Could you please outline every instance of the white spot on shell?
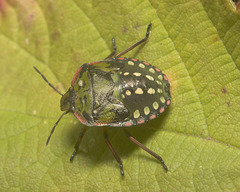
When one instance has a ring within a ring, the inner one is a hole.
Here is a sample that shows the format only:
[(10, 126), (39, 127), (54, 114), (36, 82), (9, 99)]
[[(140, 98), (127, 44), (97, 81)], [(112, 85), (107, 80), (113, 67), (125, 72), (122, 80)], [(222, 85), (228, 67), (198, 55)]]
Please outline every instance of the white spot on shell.
[(155, 94), (155, 89), (151, 88), (149, 88), (147, 92), (149, 94)]
[(149, 79), (149, 80), (154, 81), (154, 78), (152, 76), (148, 75), (145, 76)]
[(153, 108), (156, 110), (157, 110), (159, 106), (158, 102), (155, 101), (153, 104)]
[(133, 114), (134, 118), (138, 118), (140, 115), (140, 114), (139, 110), (136, 110), (136, 112), (135, 110)]
[(132, 74), (136, 76), (141, 76), (141, 73), (135, 72)]
[(158, 78), (161, 82), (163, 79), (162, 75), (158, 75)]
[(127, 90), (126, 91), (126, 95), (129, 95), (127, 96), (131, 95), (131, 91)]
[(139, 65), (140, 68), (145, 68), (145, 65), (141, 63)]
[(80, 87), (83, 86), (83, 80), (79, 80), (78, 83), (78, 84)]
[(157, 80), (157, 82), (156, 80), (157, 84), (162, 85), (162, 83), (161, 82)]
[(167, 102), (166, 101), (164, 97), (160, 97), (160, 101), (163, 103)]
[(137, 94), (143, 94), (143, 90), (141, 88), (137, 88), (135, 92)]
[(152, 68), (151, 68), (148, 70), (152, 73), (155, 73), (155, 70)]
[(147, 105), (144, 109), (144, 114), (147, 115), (150, 113), (150, 110), (148, 106)]
[(130, 61), (128, 61), (128, 65), (132, 65), (133, 67), (134, 63), (135, 62)]

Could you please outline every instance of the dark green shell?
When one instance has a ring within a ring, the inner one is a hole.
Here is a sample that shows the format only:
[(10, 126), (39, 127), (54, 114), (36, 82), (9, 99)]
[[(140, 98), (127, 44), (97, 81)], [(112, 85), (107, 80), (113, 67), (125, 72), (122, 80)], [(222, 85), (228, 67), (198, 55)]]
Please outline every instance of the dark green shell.
[(82, 65), (78, 70), (73, 78), (72, 85), (66, 94), (61, 98), (61, 109), (65, 111), (71, 109), (76, 117), (84, 124), (88, 126), (131, 126), (144, 123), (149, 120), (156, 118), (160, 113), (164, 112), (165, 108), (170, 104), (170, 85), (166, 76), (157, 68), (148, 63), (131, 58), (114, 58), (103, 61), (98, 61)]

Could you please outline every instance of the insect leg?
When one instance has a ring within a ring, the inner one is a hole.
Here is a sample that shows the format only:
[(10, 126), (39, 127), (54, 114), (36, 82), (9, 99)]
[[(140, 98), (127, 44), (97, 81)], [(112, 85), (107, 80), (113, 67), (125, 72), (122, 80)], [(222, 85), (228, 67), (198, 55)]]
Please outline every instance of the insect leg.
[(125, 54), (133, 49), (137, 46), (141, 44), (146, 41), (148, 40), (146, 39), (148, 39), (150, 34), (150, 30), (152, 23), (150, 23), (147, 28), (146, 36), (144, 38), (132, 45), (130, 47), (123, 51), (117, 54), (116, 57), (119, 57)]
[(123, 166), (122, 161), (113, 148), (110, 142), (109, 143), (108, 134), (108, 129), (107, 126), (104, 130), (104, 137), (105, 141), (112, 153), (119, 164), (120, 166), (120, 171), (122, 176), (124, 176)]
[(166, 172), (167, 170), (168, 172), (168, 169), (162, 158), (158, 155), (146, 147), (130, 135), (130, 134), (124, 127), (123, 129), (128, 138), (137, 145), (153, 156), (158, 160), (160, 161), (163, 166)]
[(74, 148), (76, 149), (74, 151), (70, 158), (71, 163), (72, 162), (76, 154), (79, 149), (79, 146), (82, 139), (87, 129), (87, 128), (88, 127), (84, 126), (80, 133), (80, 134)]
[(106, 57), (105, 60), (108, 59), (112, 58), (116, 53), (117, 51), (117, 47), (115, 43), (115, 38), (112, 38), (113, 49), (114, 49), (111, 54)]

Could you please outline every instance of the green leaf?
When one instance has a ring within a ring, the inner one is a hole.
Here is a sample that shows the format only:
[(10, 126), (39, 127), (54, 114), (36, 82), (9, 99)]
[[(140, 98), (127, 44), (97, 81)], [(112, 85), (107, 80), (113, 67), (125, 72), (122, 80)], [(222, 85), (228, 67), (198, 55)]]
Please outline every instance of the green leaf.
[[(240, 17), (234, 3), (229, 0), (177, 0), (93, 1), (68, 1), (0, 0), (0, 130), (0, 191), (170, 191), (240, 191), (240, 28)], [(149, 22), (153, 23), (149, 42), (126, 54), (127, 57), (132, 57), (149, 62), (163, 70), (168, 77), (171, 84), (172, 105), (160, 117), (141, 126), (129, 128), (132, 135), (145, 145), (162, 156), (170, 171), (166, 173), (160, 163), (126, 138), (121, 129), (111, 128), (109, 139), (123, 161), (125, 176), (121, 178), (119, 167), (104, 141), (101, 128), (97, 127), (89, 128), (81, 144), (79, 152), (71, 164), (69, 160), (82, 125), (72, 114), (66, 115), (58, 125), (48, 146), (44, 144), (54, 124), (61, 114), (59, 107), (60, 96), (49, 87), (32, 67), (37, 67), (57, 89), (64, 93), (69, 87), (74, 74), (80, 65), (84, 63), (103, 59), (113, 50), (111, 40), (115, 36), (119, 52), (144, 37)]]

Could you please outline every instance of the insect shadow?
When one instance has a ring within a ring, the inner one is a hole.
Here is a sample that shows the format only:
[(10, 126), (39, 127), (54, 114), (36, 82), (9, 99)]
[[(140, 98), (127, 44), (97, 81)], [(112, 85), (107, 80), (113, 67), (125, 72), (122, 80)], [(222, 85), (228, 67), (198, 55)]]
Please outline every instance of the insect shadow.
[[(82, 157), (84, 157), (90, 165), (95, 165), (106, 164), (106, 162), (115, 167), (119, 166), (117, 162), (114, 161), (114, 158), (108, 148), (105, 142), (102, 134), (104, 127), (89, 127), (88, 130), (83, 138), (76, 156), (72, 163), (77, 163), (81, 164)], [(164, 114), (159, 117), (148, 122), (142, 125), (138, 125), (134, 126), (128, 128), (128, 131), (139, 141), (144, 144), (148, 141), (152, 139), (152, 136), (163, 129), (162, 125), (163, 125), (169, 110), (167, 109)], [(130, 141), (126, 136), (124, 132), (121, 127), (109, 127), (109, 139), (112, 145), (119, 155), (124, 160), (139, 148), (139, 147)], [(70, 127), (69, 127), (64, 138), (64, 142), (68, 148), (72, 149), (72, 147), (77, 139), (80, 131), (83, 126), (85, 126), (80, 123), (78, 123)], [(159, 161), (147, 153), (139, 155), (139, 161), (152, 161), (155, 163), (159, 163)], [(71, 150), (70, 150), (69, 156), (71, 154)], [(155, 152), (159, 153), (158, 151)], [(114, 162), (114, 164), (111, 163)]]

